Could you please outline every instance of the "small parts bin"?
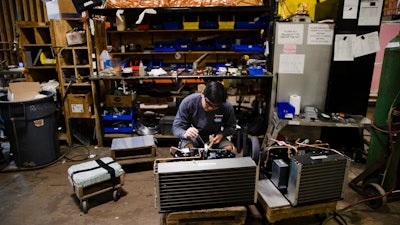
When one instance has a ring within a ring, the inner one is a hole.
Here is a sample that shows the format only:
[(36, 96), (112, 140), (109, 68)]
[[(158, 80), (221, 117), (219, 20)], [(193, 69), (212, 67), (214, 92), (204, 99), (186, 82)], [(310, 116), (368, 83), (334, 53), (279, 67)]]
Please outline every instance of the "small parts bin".
[(96, 195), (109, 191), (113, 191), (113, 200), (116, 201), (120, 198), (121, 192), (121, 187), (124, 183), (124, 176), (125, 172), (122, 168), (120, 164), (116, 162), (110, 157), (103, 157), (103, 158), (82, 163), (70, 166), (68, 169), (68, 179), (71, 185), (73, 186), (74, 192), (80, 201), (80, 207), (83, 213), (88, 213), (88, 199)]

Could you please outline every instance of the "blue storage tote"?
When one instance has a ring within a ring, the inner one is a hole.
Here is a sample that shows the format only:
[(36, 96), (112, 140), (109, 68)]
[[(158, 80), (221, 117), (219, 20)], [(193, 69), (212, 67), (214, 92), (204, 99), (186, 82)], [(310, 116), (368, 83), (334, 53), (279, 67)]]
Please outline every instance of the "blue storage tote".
[(288, 102), (277, 102), (278, 112), (278, 117), (281, 119), (290, 119), (294, 118), (295, 111), (295, 107), (293, 106)]
[(200, 15), (199, 22), (199, 29), (218, 29), (219, 24), (218, 23), (218, 16), (216, 15)]
[(211, 51), (215, 50), (215, 40), (213, 39), (209, 40), (194, 42), (192, 49), (194, 51)]
[(175, 44), (176, 50), (181, 51), (187, 51), (191, 50), (193, 41), (191, 40), (193, 39), (187, 38), (177, 38)]
[(249, 18), (251, 17), (245, 18), (237, 18), (235, 22), (235, 29), (267, 29), (269, 24), (269, 18), (266, 16), (259, 16), (261, 17)]
[(232, 50), (232, 44), (233, 42), (231, 38), (225, 38), (219, 37), (221, 38), (216, 38), (215, 41), (215, 49), (218, 50), (228, 51)]
[(121, 114), (111, 114), (113, 113), (107, 114), (103, 114), (102, 116), (103, 124), (103, 128), (104, 132), (109, 133), (130, 133), (134, 131), (134, 121), (133, 110), (130, 108), (128, 108), (125, 113)]
[(249, 75), (254, 76), (260, 76), (264, 74), (263, 68), (249, 68), (248, 71), (249, 71)]
[(167, 22), (163, 22), (163, 26), (164, 30), (178, 30), (182, 29), (182, 22), (176, 21), (165, 21)]
[(175, 44), (174, 42), (155, 42), (154, 45), (154, 51), (157, 52), (174, 52), (176, 51)]
[(234, 50), (240, 52), (254, 52), (263, 53), (264, 51), (263, 40), (260, 38), (250, 39), (252, 38), (247, 38), (245, 39), (236, 39), (236, 44), (234, 44)]
[(134, 128), (134, 122), (122, 121), (113, 121), (113, 123), (105, 123), (104, 126), (104, 132), (107, 133), (131, 133), (135, 131)]

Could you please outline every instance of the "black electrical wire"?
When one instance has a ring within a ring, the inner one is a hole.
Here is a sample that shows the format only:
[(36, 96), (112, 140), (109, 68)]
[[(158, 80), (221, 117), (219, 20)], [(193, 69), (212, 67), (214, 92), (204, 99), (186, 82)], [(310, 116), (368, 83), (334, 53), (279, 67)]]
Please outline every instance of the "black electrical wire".
[[(30, 167), (23, 168), (19, 167), (15, 169), (6, 169), (0, 170), (0, 173), (19, 172), (25, 171), (29, 171), (41, 169), (48, 167), (55, 164), (56, 163), (65, 158), (65, 159), (76, 162), (77, 161), (82, 161), (86, 159), (87, 159), (90, 154), (90, 151), (86, 146), (80, 145), (69, 148), (65, 153), (64, 153), (59, 157), (53, 161), (49, 163), (38, 166)], [(88, 149), (88, 153), (86, 156), (86, 158), (83, 158), (79, 160), (70, 159), (67, 157), (66, 156), (74, 150), (80, 147), (84, 147)]]
[[(65, 154), (64, 158), (70, 161), (77, 162), (86, 160), (90, 156), (90, 152), (89, 148), (86, 147), (82, 145), (78, 145), (78, 146), (73, 147), (72, 146), (71, 151), (70, 151), (66, 154)], [(68, 157), (68, 154), (74, 149), (78, 148), (81, 147), (85, 147), (87, 150), (87, 154), (80, 154), (73, 157), (72, 158)], [(83, 156), (83, 157), (79, 159), (74, 159), (79, 156)]]
[(337, 212), (336, 211), (332, 213), (330, 213), (332, 214), (328, 216), (321, 224), (321, 225), (325, 225), (329, 220), (333, 219), (339, 224), (343, 225), (347, 225), (347, 223), (345, 219)]

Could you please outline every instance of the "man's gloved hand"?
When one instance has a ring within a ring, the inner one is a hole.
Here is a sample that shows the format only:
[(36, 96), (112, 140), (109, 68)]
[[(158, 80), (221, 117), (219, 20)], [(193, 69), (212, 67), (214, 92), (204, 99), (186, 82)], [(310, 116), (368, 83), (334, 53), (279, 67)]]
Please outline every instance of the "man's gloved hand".
[(184, 138), (187, 139), (192, 138), (196, 138), (198, 135), (198, 130), (196, 128), (192, 127), (188, 128), (190, 129), (187, 129), (184, 135)]

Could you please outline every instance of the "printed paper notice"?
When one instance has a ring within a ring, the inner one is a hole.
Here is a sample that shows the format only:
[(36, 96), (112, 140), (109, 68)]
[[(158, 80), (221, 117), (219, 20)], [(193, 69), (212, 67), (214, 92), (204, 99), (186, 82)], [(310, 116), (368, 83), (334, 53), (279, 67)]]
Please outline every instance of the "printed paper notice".
[(307, 43), (307, 44), (312, 45), (332, 45), (334, 31), (333, 30), (328, 24), (310, 24), (308, 28)]
[(290, 74), (302, 74), (304, 73), (305, 55), (303, 54), (280, 54), (279, 65), (279, 73)]
[(279, 24), (277, 31), (277, 43), (281, 45), (286, 44), (303, 44), (304, 26), (303, 24), (298, 24), (289, 23), (285, 24)]
[(352, 45), (353, 43), (353, 39), (357, 36), (354, 34), (338, 34), (335, 36), (334, 51), (334, 61), (352, 61), (354, 60), (353, 53)]
[(358, 57), (366, 55), (377, 52), (380, 50), (379, 38), (378, 33), (377, 31), (371, 33), (360, 35), (353, 39), (353, 51), (354, 57)]
[(384, 0), (361, 0), (360, 6), (360, 10), (358, 24), (360, 26), (377, 26), (380, 24), (381, 16), (382, 9)]
[(343, 15), (343, 19), (357, 19), (357, 15), (359, 0), (345, 0), (344, 2)]
[(74, 113), (84, 113), (85, 111), (84, 112), (84, 108), (83, 104), (71, 104), (71, 111)]

